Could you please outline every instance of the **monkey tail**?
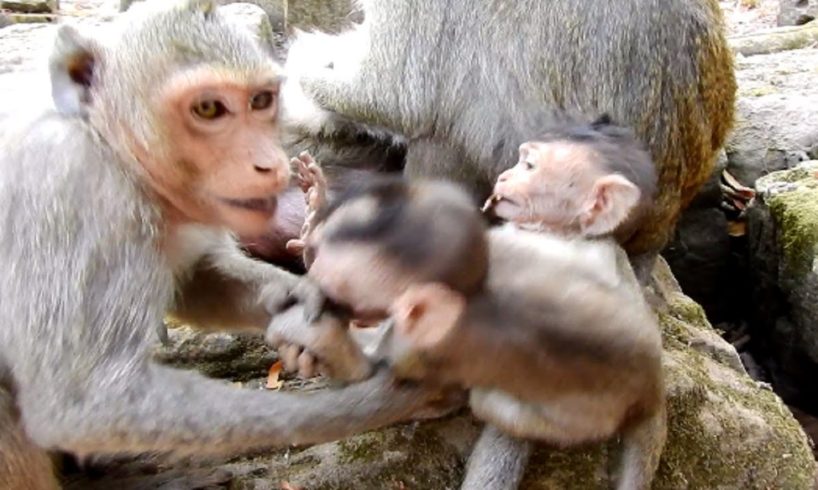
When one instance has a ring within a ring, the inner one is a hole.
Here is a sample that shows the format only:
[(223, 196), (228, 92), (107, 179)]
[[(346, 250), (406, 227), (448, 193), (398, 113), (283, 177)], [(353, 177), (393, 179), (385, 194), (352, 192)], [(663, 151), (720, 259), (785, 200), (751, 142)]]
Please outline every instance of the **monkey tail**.
[(666, 403), (660, 403), (659, 407), (648, 417), (630, 427), (623, 435), (623, 451), (620, 470), (620, 479), (616, 490), (649, 490), (654, 476), (658, 467), (660, 458), (666, 441), (667, 433)]

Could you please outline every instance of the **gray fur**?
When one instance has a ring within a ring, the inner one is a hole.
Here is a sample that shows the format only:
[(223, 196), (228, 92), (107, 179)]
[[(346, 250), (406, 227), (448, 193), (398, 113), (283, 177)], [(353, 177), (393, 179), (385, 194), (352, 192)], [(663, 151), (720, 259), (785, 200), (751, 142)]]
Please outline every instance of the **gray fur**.
[[(613, 4), (591, 5), (585, 0), (450, 1), (444, 0), (373, 0), (364, 2), (364, 26), (320, 42), (321, 35), (303, 34), (292, 44), (291, 53), (311, 44), (319, 61), (307, 67), (303, 57), (287, 59), (292, 84), (299, 84), (327, 119), (316, 129), (313, 117), (294, 122), (306, 133), (332, 137), (339, 119), (395, 132), (408, 139), (407, 174), (459, 179), (485, 198), (498, 173), (514, 163), (518, 144), (537, 136), (542, 115), (553, 109), (575, 111), (592, 117), (604, 113), (634, 130), (650, 150), (660, 172), (660, 203), (635, 248), (661, 249), (680, 208), (707, 176), (731, 123), (736, 86), (718, 3), (714, 0), (624, 0)], [(333, 52), (335, 69), (328, 69), (325, 52)]]
[[(181, 65), (216, 62), (233, 71), (270, 63), (243, 33), (235, 31), (199, 2), (174, 4), (159, 12), (135, 12), (125, 28), (125, 40), (101, 48), (86, 42), (71, 29), (62, 31), (57, 51), (71, 55), (86, 47), (95, 59), (89, 104), (83, 97), (55, 99), (58, 111), (48, 111), (0, 139), (0, 295), (0, 486), (7, 488), (55, 488), (46, 461), (46, 450), (63, 450), (82, 456), (104, 453), (169, 453), (176, 456), (229, 454), (292, 444), (305, 444), (331, 440), (400, 420), (424, 403), (426, 391), (398, 389), (383, 370), (364, 383), (311, 396), (237, 389), (193, 372), (179, 371), (152, 363), (149, 354), (155, 327), (175, 305), (179, 317), (210, 321), (217, 327), (263, 328), (289, 295), (309, 296), (295, 276), (241, 255), (226, 229), (205, 229), (196, 242), (165, 234), (165, 223), (135, 160), (117, 138), (127, 134), (147, 142), (157, 137), (150, 108), (151, 88)], [(69, 77), (55, 77), (55, 92), (70, 95), (86, 90)], [(186, 261), (174, 263), (166, 253), (168, 239), (187, 251)], [(208, 302), (184, 294), (211, 289), (225, 293)], [(56, 55), (51, 66), (59, 68), (62, 58)], [(188, 282), (197, 278), (209, 281), (206, 285)]]
[(516, 490), (521, 482), (533, 445), (528, 441), (512, 437), (489, 425), (483, 431), (474, 448), (468, 461), (465, 478), (460, 490)]

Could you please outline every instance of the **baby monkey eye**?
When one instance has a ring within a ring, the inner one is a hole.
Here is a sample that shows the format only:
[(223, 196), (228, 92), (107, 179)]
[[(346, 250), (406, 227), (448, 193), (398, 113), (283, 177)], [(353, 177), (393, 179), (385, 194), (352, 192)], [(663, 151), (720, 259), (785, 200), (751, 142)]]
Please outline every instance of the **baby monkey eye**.
[(526, 170), (533, 170), (535, 167), (533, 163), (529, 161), (526, 161), (524, 162)]
[(191, 111), (197, 116), (206, 120), (213, 120), (223, 116), (227, 113), (227, 110), (223, 103), (217, 100), (212, 99), (208, 99), (197, 102), (193, 105)]
[(274, 98), (274, 94), (270, 91), (262, 91), (253, 95), (250, 101), (250, 106), (252, 110), (263, 110), (268, 108), (272, 105)]

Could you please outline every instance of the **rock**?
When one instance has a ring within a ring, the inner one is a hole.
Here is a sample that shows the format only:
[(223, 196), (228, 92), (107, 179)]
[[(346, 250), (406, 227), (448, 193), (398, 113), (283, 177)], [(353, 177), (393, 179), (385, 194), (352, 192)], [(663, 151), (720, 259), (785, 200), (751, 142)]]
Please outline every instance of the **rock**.
[(0, 3), (0, 8), (2, 8), (17, 13), (39, 14), (56, 13), (59, 9), (59, 0), (2, 0)]
[(250, 30), (261, 45), (270, 50), (278, 50), (283, 44), (285, 39), (282, 30), (284, 26), (279, 25), (279, 30), (275, 30), (271, 22), (270, 17), (264, 9), (252, 3), (233, 3), (219, 7), (221, 12), (237, 23)]
[(742, 250), (737, 240), (728, 236), (728, 223), (724, 212), (719, 208), (722, 196), (719, 184), (721, 172), (727, 165), (727, 157), (722, 153), (710, 179), (705, 183), (694, 200), (680, 218), (676, 226), (672, 240), (661, 253), (671, 267), (683, 290), (705, 309), (711, 321), (716, 323), (733, 319), (736, 314), (736, 305), (744, 285), (741, 281), (740, 261), (736, 258), (736, 250)]
[(779, 11), (776, 23), (780, 26), (801, 25), (811, 21), (818, 17), (818, 0), (780, 0)]
[(809, 161), (792, 170), (775, 172), (759, 180), (756, 184), (759, 195), (749, 214), (750, 252), (750, 269), (755, 289), (750, 316), (755, 333), (769, 349), (773, 383), (786, 400), (818, 407), (818, 391), (813, 379), (818, 373), (818, 259), (818, 179), (814, 176), (818, 168), (818, 161)]
[[(697, 488), (733, 488), (752, 489), (785, 488), (789, 490), (813, 489), (815, 464), (807, 437), (783, 402), (772, 392), (748, 378), (735, 351), (710, 326), (701, 307), (683, 294), (666, 264), (661, 260), (654, 272), (657, 294), (665, 303), (657, 312), (663, 331), (670, 429), (668, 441), (653, 488), (662, 489)], [(96, 470), (95, 481), (83, 474), (70, 476), (66, 488), (134, 488), (139, 483), (170, 480), (188, 472), (194, 481), (218, 469), (229, 471), (233, 476), (228, 488), (278, 489), (283, 481), (295, 487), (314, 489), (459, 488), (465, 461), (481, 426), (466, 412), (440, 420), (400, 425), (359, 435), (338, 442), (287, 451), (275, 451), (214, 465), (176, 467), (167, 463), (135, 477), (134, 461)], [(607, 488), (611, 483), (608, 471), (619, 452), (619, 443), (613, 441), (565, 451), (540, 446), (533, 455), (521, 489), (574, 488)], [(188, 329), (171, 329), (171, 340), (177, 344), (188, 342), (188, 348), (174, 350), (178, 353), (198, 352), (193, 358), (232, 359), (241, 349), (224, 334), (203, 336)]]
[(767, 30), (739, 36), (731, 37), (729, 43), (732, 49), (737, 53), (747, 56), (772, 53), (781, 51), (805, 48), (815, 44), (818, 39), (818, 22), (799, 27), (789, 27)]
[(243, 381), (264, 376), (277, 357), (274, 351), (258, 336), (221, 333), (209, 335), (195, 330), (187, 326), (182, 326), (175, 328), (168, 328), (168, 345), (157, 345), (154, 355), (158, 361), (172, 366), (186, 368), (195, 368), (211, 377), (228, 378), (234, 381)]
[(726, 146), (729, 161), (728, 170), (745, 185), (752, 186), (759, 177), (773, 171), (790, 168), (810, 158), (815, 158), (818, 151), (818, 86), (815, 82), (814, 66), (818, 66), (818, 50), (795, 50), (768, 55), (737, 59), (737, 78), (739, 82), (738, 114), (736, 124)]
[[(727, 156), (726, 169), (743, 184), (752, 187), (756, 179), (773, 171), (789, 168), (811, 158), (818, 158), (818, 86), (815, 82), (815, 68), (818, 64), (818, 50), (801, 49), (749, 57), (738, 56), (736, 63), (738, 84), (737, 121), (725, 147)], [(714, 322), (732, 320), (744, 314), (743, 299), (748, 295), (745, 262), (746, 239), (728, 237), (725, 218), (719, 207), (721, 196), (718, 187), (718, 178), (722, 167), (720, 163), (711, 178), (679, 220), (673, 239), (663, 253), (686, 292), (703, 305)]]
[(364, 13), (360, 3), (355, 0), (289, 0), (287, 15), (288, 25), (304, 30), (319, 30), (331, 33), (337, 33), (351, 28), (356, 24), (363, 21)]

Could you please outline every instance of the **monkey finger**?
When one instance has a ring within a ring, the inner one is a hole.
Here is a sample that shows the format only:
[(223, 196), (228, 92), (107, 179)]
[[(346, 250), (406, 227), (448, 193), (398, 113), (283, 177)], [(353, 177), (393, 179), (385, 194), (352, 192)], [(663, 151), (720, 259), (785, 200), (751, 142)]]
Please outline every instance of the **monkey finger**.
[(286, 344), (279, 350), (279, 354), (284, 370), (288, 372), (297, 372), (299, 368), (298, 359), (302, 350), (301, 346), (294, 344)]
[(298, 364), (298, 370), (299, 376), (306, 379), (313, 377), (318, 373), (317, 368), (317, 364), (315, 356), (311, 352), (304, 350), (299, 356), (297, 360)]
[(305, 150), (300, 153), (299, 153), (298, 157), (305, 165), (314, 164), (317, 162), (315, 160), (309, 152)]
[(285, 248), (288, 253), (295, 255), (301, 255), (303, 252), (306, 246), (304, 241), (300, 239), (293, 239), (286, 242)]

